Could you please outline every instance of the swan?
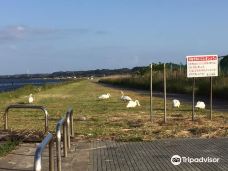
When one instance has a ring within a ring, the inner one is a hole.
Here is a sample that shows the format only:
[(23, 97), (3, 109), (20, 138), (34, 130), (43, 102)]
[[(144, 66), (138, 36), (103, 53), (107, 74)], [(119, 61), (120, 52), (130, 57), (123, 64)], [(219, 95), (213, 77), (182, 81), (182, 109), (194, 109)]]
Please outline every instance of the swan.
[(205, 109), (205, 105), (206, 106), (204, 102), (202, 101), (198, 101), (195, 107), (201, 109)]
[(34, 97), (33, 99), (32, 94), (30, 94), (28, 100), (28, 101), (30, 104), (34, 102)]
[(107, 94), (103, 94), (98, 97), (100, 99), (107, 99), (111, 97), (111, 96), (108, 92)]
[(180, 106), (180, 101), (176, 99), (173, 99), (172, 103), (173, 101), (173, 107), (174, 107), (177, 108), (175, 107), (179, 108)]
[(131, 101), (132, 99), (128, 96), (124, 96), (123, 90), (122, 92), (121, 90), (122, 97), (121, 95), (121, 100), (127, 101)]
[(132, 99), (131, 101), (129, 101), (126, 107), (129, 108), (133, 108), (137, 106), (137, 105), (140, 106), (140, 104), (138, 100), (133, 101)]

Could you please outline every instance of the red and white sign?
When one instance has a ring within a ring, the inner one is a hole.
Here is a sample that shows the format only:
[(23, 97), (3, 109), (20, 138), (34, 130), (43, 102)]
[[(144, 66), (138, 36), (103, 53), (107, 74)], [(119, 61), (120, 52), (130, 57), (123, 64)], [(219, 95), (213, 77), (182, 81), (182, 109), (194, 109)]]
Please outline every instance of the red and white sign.
[(218, 76), (218, 55), (198, 55), (194, 56), (187, 56), (187, 77), (209, 77)]

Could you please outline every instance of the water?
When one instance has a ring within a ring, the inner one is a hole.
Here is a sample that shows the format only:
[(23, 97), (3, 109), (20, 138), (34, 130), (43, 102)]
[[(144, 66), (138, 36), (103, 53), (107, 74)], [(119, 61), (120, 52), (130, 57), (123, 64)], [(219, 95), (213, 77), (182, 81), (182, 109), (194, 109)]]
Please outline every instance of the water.
[(0, 79), (0, 92), (7, 91), (11, 91), (19, 88), (24, 86), (25, 85), (30, 85), (28, 84), (33, 85), (40, 86), (46, 84), (53, 84), (57, 83), (62, 82), (62, 80), (50, 79)]

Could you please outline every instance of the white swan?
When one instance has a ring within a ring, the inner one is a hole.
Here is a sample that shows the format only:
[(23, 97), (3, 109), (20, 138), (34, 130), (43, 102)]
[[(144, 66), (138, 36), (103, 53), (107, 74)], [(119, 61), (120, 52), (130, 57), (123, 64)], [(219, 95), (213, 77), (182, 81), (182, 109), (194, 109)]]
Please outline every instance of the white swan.
[(173, 101), (173, 107), (174, 107), (177, 108), (175, 107), (179, 108), (180, 106), (180, 101), (176, 99), (173, 99), (172, 103)]
[(122, 97), (121, 95), (121, 100), (127, 101), (131, 101), (132, 99), (128, 96), (124, 96), (123, 90), (122, 92), (121, 90)]
[(202, 101), (198, 101), (195, 107), (201, 109), (205, 109), (205, 105), (206, 106), (204, 102)]
[(111, 97), (111, 96), (108, 92), (107, 94), (103, 94), (98, 97), (100, 99), (107, 99)]
[(140, 104), (138, 100), (132, 101), (133, 100), (129, 101), (126, 107), (129, 108), (133, 108), (137, 106), (137, 105), (140, 106)]
[(28, 101), (30, 104), (34, 102), (34, 97), (33, 99), (32, 94), (30, 94), (28, 100)]

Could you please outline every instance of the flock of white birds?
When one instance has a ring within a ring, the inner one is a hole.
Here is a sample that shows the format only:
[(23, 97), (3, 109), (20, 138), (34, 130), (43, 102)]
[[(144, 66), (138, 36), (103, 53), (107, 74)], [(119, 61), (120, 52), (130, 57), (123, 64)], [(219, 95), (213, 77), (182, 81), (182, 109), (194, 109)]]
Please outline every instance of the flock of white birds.
[[(124, 101), (128, 102), (126, 106), (128, 108), (133, 108), (137, 106), (140, 106), (140, 104), (138, 100), (132, 100), (132, 98), (128, 96), (125, 96), (123, 92), (124, 91), (121, 91), (121, 95), (120, 99)], [(202, 101), (198, 101), (195, 106), (195, 108), (204, 109), (205, 109), (206, 106), (204, 102)], [(102, 100), (107, 99), (108, 99), (112, 96), (108, 93), (107, 94), (103, 94), (98, 97), (98, 99)], [(176, 99), (174, 99), (172, 100), (173, 104), (174, 109), (175, 108), (179, 108), (180, 106), (180, 101)], [(28, 103), (31, 104), (34, 102), (34, 98), (32, 94), (30, 94), (28, 99)]]
[[(132, 100), (132, 98), (128, 96), (124, 95), (123, 91), (121, 91), (121, 95), (120, 99), (129, 103), (125, 106), (128, 108), (133, 108), (139, 106), (140, 106), (140, 104), (138, 100)], [(206, 106), (204, 102), (202, 101), (198, 101), (195, 106), (195, 108), (204, 109), (205, 109)], [(180, 101), (176, 99), (174, 99), (172, 100), (173, 104), (173, 107), (176, 108), (180, 108)], [(108, 99), (112, 96), (108, 93), (107, 94), (103, 94), (98, 97), (98, 99)]]
[[(128, 96), (125, 96), (123, 92), (124, 91), (121, 91), (121, 95), (120, 99), (126, 102), (128, 102), (126, 106), (128, 108), (133, 108), (137, 106), (140, 106), (140, 104), (138, 100), (134, 100), (136, 101), (132, 100), (132, 98)], [(108, 93), (107, 94), (103, 94), (98, 97), (98, 99), (103, 100), (104, 99), (108, 99), (112, 96)]]
[[(195, 106), (195, 108), (204, 109), (205, 109), (206, 106), (204, 102), (202, 101), (198, 101)], [(180, 101), (176, 99), (173, 99), (172, 103), (173, 101), (173, 107), (175, 108), (179, 108), (180, 106)]]

